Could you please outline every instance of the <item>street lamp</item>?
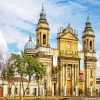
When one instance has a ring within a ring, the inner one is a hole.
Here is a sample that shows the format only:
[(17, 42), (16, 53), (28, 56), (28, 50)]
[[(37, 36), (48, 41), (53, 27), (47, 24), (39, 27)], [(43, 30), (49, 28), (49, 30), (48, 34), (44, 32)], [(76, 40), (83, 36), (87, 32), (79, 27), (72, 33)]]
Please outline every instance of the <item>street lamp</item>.
[(38, 84), (38, 97), (39, 95), (39, 76), (40, 75), (36, 74), (35, 78)]

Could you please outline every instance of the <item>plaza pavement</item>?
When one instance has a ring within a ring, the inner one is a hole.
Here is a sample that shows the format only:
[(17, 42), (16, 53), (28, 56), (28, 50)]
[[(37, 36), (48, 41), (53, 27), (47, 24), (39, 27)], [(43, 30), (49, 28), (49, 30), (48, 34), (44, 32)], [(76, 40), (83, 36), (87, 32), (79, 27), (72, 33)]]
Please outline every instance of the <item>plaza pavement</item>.
[[(46, 97), (24, 97), (23, 100), (100, 100), (100, 97), (59, 97), (57, 96), (53, 97), (50, 96)], [(0, 100), (20, 100), (19, 97), (9, 97), (11, 98), (4, 97), (0, 97)]]

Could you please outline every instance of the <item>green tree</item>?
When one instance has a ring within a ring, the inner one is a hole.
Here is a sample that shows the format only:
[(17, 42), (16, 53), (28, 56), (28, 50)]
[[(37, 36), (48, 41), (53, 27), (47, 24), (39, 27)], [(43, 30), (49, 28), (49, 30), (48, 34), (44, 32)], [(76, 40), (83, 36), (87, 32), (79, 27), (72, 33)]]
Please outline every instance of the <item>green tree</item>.
[(42, 63), (37, 60), (38, 59), (31, 57), (33, 56), (29, 56), (25, 54), (23, 54), (24, 61), (27, 62), (26, 65), (26, 73), (25, 73), (27, 77), (28, 75), (28, 82), (27, 87), (24, 91), (24, 96), (27, 89), (29, 86), (29, 84), (31, 80), (33, 75), (38, 75), (39, 79), (42, 79), (45, 74), (45, 69)]
[[(8, 82), (8, 87), (9, 89), (13, 87), (11, 86), (14, 85), (15, 86), (14, 82), (15, 70), (15, 69), (12, 64), (9, 63), (5, 66), (8, 66), (2, 70), (2, 75), (1, 73), (2, 77), (3, 80)], [(9, 97), (11, 93), (10, 92), (9, 90), (8, 93)]]
[[(25, 96), (25, 93), (27, 89), (28, 88), (33, 76), (34, 75), (38, 75), (40, 80), (41, 78), (42, 80), (42, 76), (43, 77), (45, 73), (45, 69), (43, 65), (42, 66), (42, 62), (41, 64), (37, 59), (32, 57), (33, 56), (29, 56), (23, 53), (22, 55), (18, 57), (18, 54), (16, 58), (16, 55), (13, 56), (13, 58), (15, 62), (14, 63), (15, 68), (16, 66), (17, 71), (21, 78), (20, 83), (20, 93), (21, 91), (21, 87), (23, 90), (23, 94), (19, 94), (22, 96), (22, 95)], [(24, 88), (23, 79), (22, 78), (24, 77), (28, 77), (28, 83), (26, 88)]]

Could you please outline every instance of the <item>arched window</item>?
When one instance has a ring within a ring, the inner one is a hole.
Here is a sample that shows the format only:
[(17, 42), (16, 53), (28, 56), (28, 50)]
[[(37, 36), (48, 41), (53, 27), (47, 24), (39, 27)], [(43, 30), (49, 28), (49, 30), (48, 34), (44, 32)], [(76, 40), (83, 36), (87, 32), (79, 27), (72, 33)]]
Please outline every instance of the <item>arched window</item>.
[(86, 49), (86, 41), (84, 41), (84, 49)]
[(90, 49), (92, 49), (92, 41), (90, 41)]
[(43, 38), (43, 44), (46, 44), (46, 35), (44, 33)]
[(39, 34), (37, 34), (37, 43), (39, 43)]
[(39, 40), (38, 38), (38, 42), (39, 44)]

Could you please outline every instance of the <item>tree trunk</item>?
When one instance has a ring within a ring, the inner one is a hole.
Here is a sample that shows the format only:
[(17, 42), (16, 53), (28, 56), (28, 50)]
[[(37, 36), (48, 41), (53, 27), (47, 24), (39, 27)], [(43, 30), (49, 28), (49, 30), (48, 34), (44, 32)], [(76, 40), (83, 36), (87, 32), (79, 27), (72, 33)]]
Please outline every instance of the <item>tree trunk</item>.
[(25, 93), (27, 89), (29, 86), (31, 80), (31, 76), (30, 75), (29, 80), (27, 86), (23, 93), (23, 98), (25, 95)]
[(23, 98), (25, 94), (24, 92), (24, 88), (23, 79), (22, 81), (22, 85), (23, 95), (22, 94)]
[(20, 87), (19, 92), (20, 100), (21, 100), (21, 78), (20, 80)]
[(22, 76), (20, 76), (21, 80), (20, 78), (20, 100), (23, 100), (22, 88)]

